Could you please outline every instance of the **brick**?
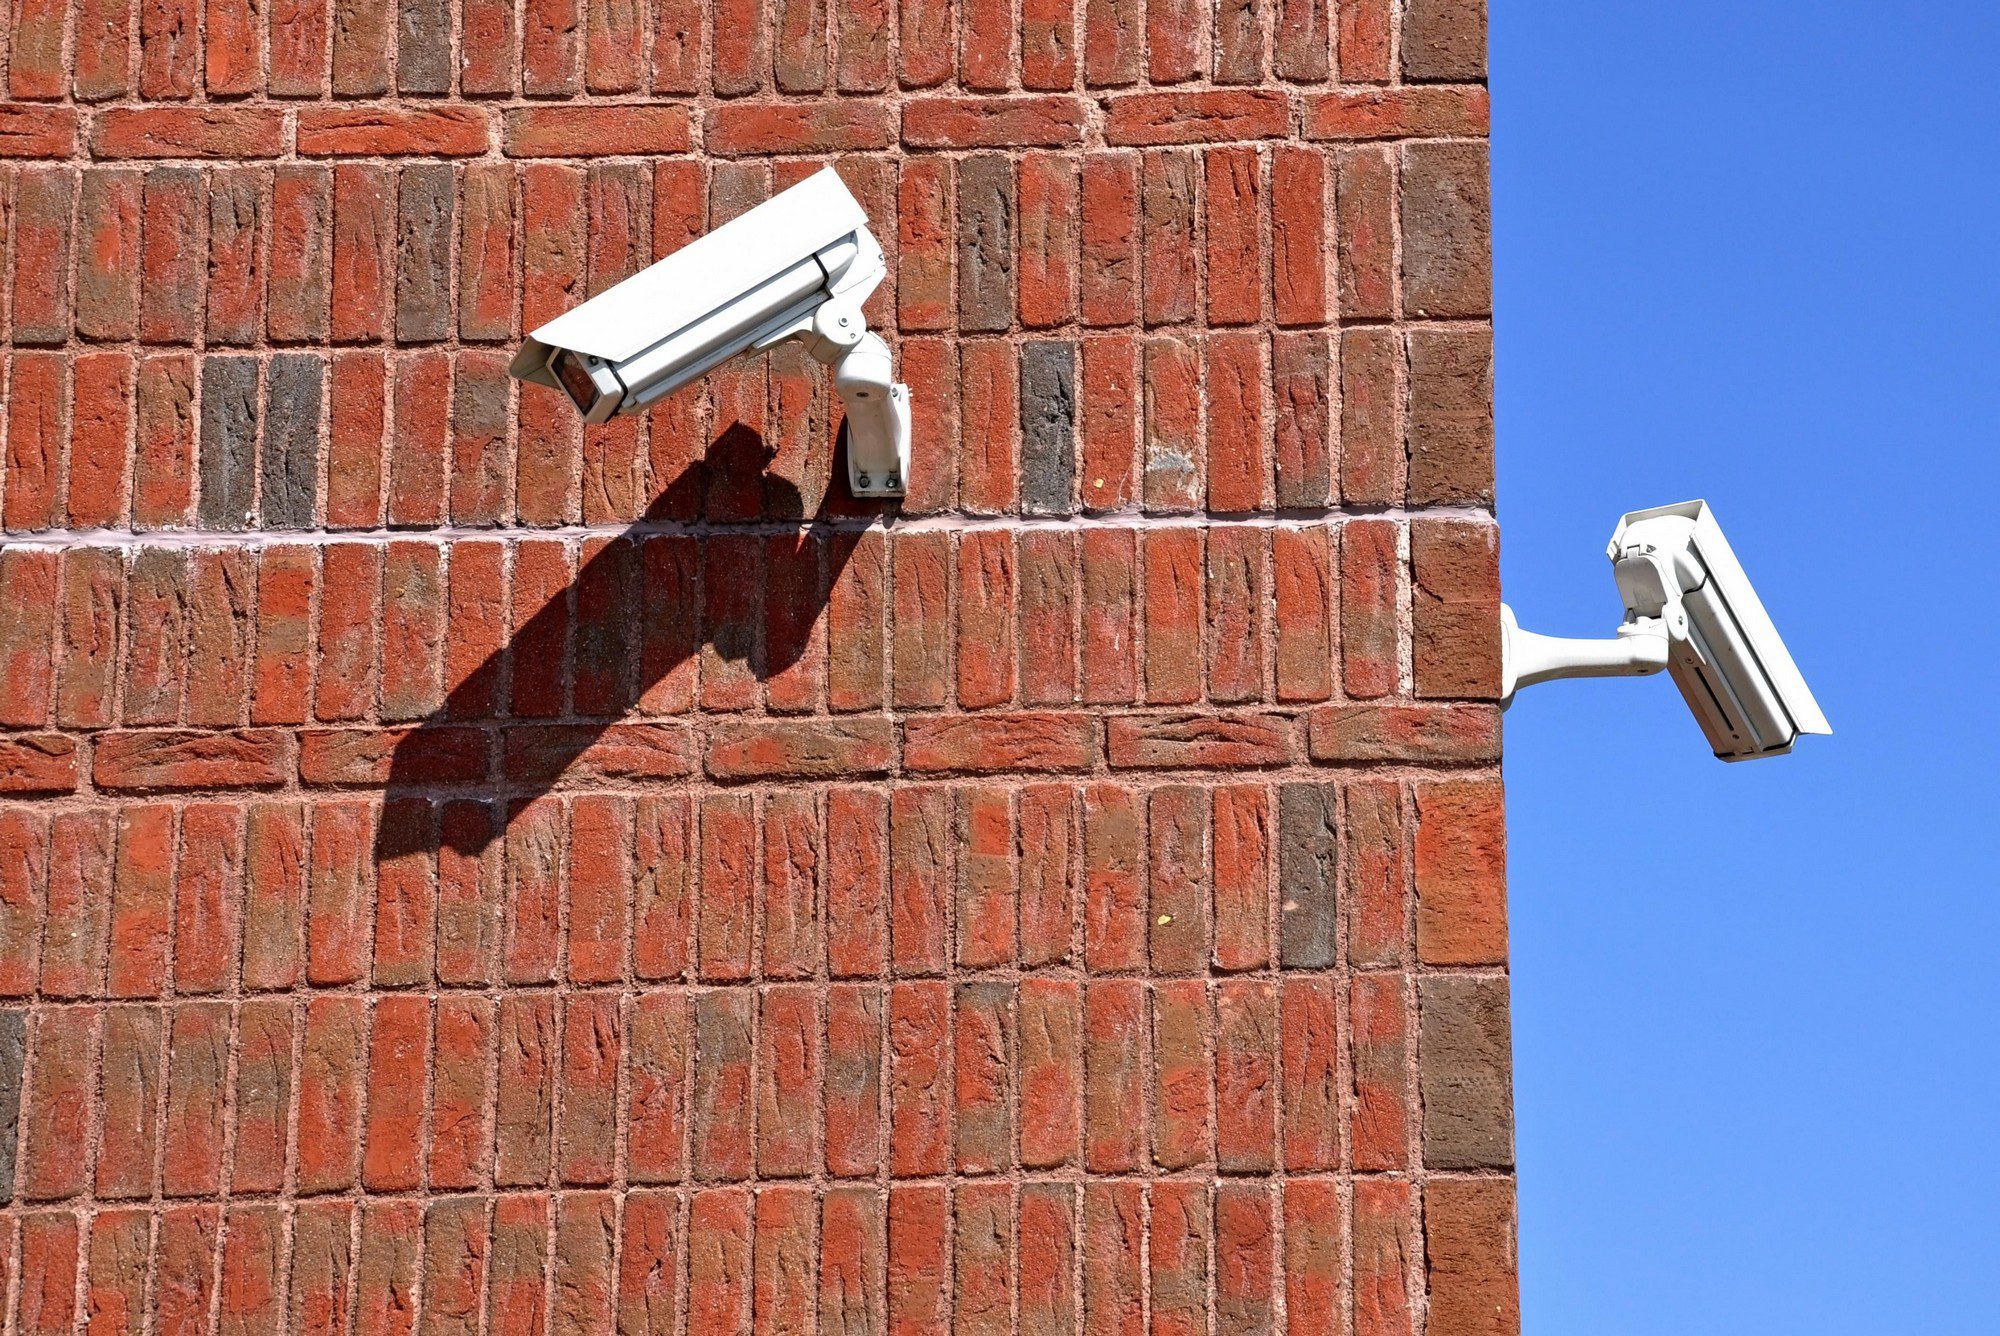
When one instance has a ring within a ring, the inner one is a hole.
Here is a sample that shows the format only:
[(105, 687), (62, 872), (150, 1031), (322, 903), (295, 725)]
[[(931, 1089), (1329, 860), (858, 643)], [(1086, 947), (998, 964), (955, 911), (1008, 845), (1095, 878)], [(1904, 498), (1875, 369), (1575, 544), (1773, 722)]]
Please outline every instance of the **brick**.
[(148, 461), (148, 468), (134, 470), (132, 518), (136, 527), (144, 529), (184, 522), (192, 505), (194, 469), (194, 360), (180, 355), (150, 356), (141, 361), (137, 380), (135, 453)]
[(315, 998), (305, 1010), (302, 1056), (297, 1074), (297, 1184), (302, 1192), (343, 1190), (355, 1184), (361, 1129), (361, 1102), (365, 1088), (367, 1021), (365, 1004), (360, 998), (330, 996)]
[(545, 1193), (524, 1192), (500, 1196), (495, 1199), (486, 1256), (488, 1264), (487, 1329), (538, 1331), (546, 1328), (548, 1285), (546, 1249), (551, 1226), (551, 1197)]
[(292, 804), (262, 803), (251, 806), (246, 813), (246, 872), (243, 980), (246, 989), (288, 988), (296, 982), (301, 965), (302, 933), (306, 907), (306, 842), (303, 807)]
[(1396, 192), (1394, 160), (1390, 151), (1382, 146), (1345, 149), (1336, 154), (1334, 185), (1340, 310), (1355, 316), (1388, 316), (1394, 311), (1396, 280), (1394, 261)]
[(1424, 978), (1420, 985), (1419, 1070), (1423, 1112), (1423, 1153), (1425, 1166), (1435, 1169), (1507, 1168), (1513, 1165), (1512, 1074), (1507, 989), (1505, 977), (1441, 975)]
[(1284, 138), (1290, 130), (1290, 107), (1283, 93), (1265, 90), (1216, 90), (1208, 91), (1115, 94), (1109, 100), (1104, 127), (1106, 142), (1117, 145), (1146, 146)]
[(1414, 330), (1409, 337), (1409, 402), (1407, 428), (1408, 496), (1412, 505), (1452, 504), (1490, 506), (1494, 496), (1493, 371), (1491, 336), (1485, 330)]
[[(1331, 72), (1329, 60), (1331, 13), (1336, 7), (1321, 0), (1283, 0), (1278, 8), (1273, 33), (1273, 71), (1282, 78), (1298, 82), (1316, 82), (1324, 80)], [(1348, 7), (1338, 6), (1343, 15)]]
[(215, 1273), (222, 1236), (220, 1210), (210, 1205), (169, 1208), (160, 1218), (154, 1249), (156, 1257), (155, 1300), (159, 1328), (166, 1330), (194, 1330), (206, 1325), (215, 1295)]
[(1340, 621), (1342, 681), (1348, 696), (1367, 699), (1391, 695), (1401, 683), (1400, 651), (1402, 634), (1401, 539), (1398, 525), (1387, 520), (1357, 519), (1342, 527), (1340, 541)]
[(1402, 22), (1401, 61), (1404, 78), (1414, 81), (1449, 80), (1482, 81), (1486, 73), (1486, 7), (1466, 0), (1418, 0), (1404, 11)]
[(751, 1133), (753, 1090), (752, 1046), (755, 1023), (752, 998), (741, 989), (698, 994), (694, 1007), (693, 1051), (696, 1055), (690, 1112), (693, 1166), (699, 1175), (709, 1178), (737, 1178), (749, 1176), (756, 1150)]
[(1146, 155), (1140, 202), (1143, 261), (1143, 315), (1148, 325), (1172, 324), (1193, 321), (1200, 310), (1199, 294), (1203, 265), (1199, 242), (1200, 216), (1198, 205), (1200, 186), (1199, 161), (1194, 153), (1165, 151)]
[[(339, 157), (414, 156), (467, 157), (483, 155), (490, 149), (490, 137), (487, 116), (478, 109), (453, 107), (418, 110), (326, 107), (300, 109), (297, 131), (297, 153), (309, 157)], [(398, 72), (407, 76), (408, 66)]]
[(812, 1172), (819, 1162), (815, 1122), (800, 1106), (811, 1104), (811, 1092), (822, 1085), (819, 1036), (823, 1027), (812, 989), (804, 985), (781, 985), (764, 993), (761, 1001), (756, 1089), (757, 1126), (756, 1171), (761, 1177), (800, 1177)]
[(1140, 235), (1140, 156), (1134, 152), (1087, 154), (1082, 161), (1081, 184), (1079, 303), (1084, 322), (1096, 326), (1120, 325), (1135, 319), (1141, 274), (1137, 247)]
[(1152, 791), (1147, 807), (1150, 854), (1149, 958), (1153, 969), (1165, 974), (1192, 974), (1203, 970), (1209, 957), (1210, 903), (1208, 847), (1209, 797), (1206, 789), (1172, 784)]
[(1394, 974), (1367, 973), (1354, 975), (1349, 984), (1349, 1008), (1351, 1035), (1351, 1094), (1347, 1112), (1351, 1159), (1357, 1169), (1396, 1170), (1409, 1167), (1412, 1096), (1407, 1070), (1410, 1038), (1408, 988), (1404, 977)]
[(444, 1332), (473, 1332), (479, 1330), (487, 1274), (488, 1244), (487, 1201), (481, 1198), (435, 1198), (424, 1206), (423, 1235), (423, 1302), (426, 1329)]
[(601, 1186), (610, 1182), (615, 1172), (619, 1072), (622, 1067), (624, 1037), (616, 996), (606, 993), (571, 995), (563, 1006), (561, 1100), (555, 1155), (556, 1174), (565, 1184)]
[(1150, 1249), (1149, 1268), (1153, 1330), (1163, 1332), (1196, 1332), (1206, 1325), (1209, 1293), (1208, 1257), (1213, 1233), (1207, 1194), (1190, 1179), (1155, 1183), (1148, 1192)]
[(1143, 1313), (1143, 1276), (1141, 1265), (1144, 1218), (1143, 1188), (1138, 1182), (1087, 1182), (1083, 1191), (1081, 1253), (1083, 1329), (1134, 1336), (1145, 1329)]
[(1145, 959), (1142, 829), (1138, 796), (1134, 791), (1109, 784), (1096, 784), (1083, 789), (1083, 917), (1085, 962), (1091, 969), (1138, 969)]
[(964, 331), (1005, 331), (1014, 318), (1016, 253), (1014, 235), (1016, 188), (1012, 160), (996, 154), (978, 154), (959, 161), (956, 176), (958, 235), (957, 324)]
[(954, 716), (911, 718), (904, 726), (904, 766), (924, 772), (1073, 771), (1090, 768), (1098, 749), (1096, 726), (1089, 716), (1071, 713), (1023, 712), (973, 717)]
[(1425, 783), (1416, 786), (1417, 826), (1413, 863), (1417, 901), (1416, 940), (1419, 960), (1434, 965), (1504, 965), (1507, 953), (1504, 804), (1498, 783), (1474, 780)]
[[(75, 154), (77, 113), (71, 107), (44, 107), (10, 103), (0, 114), (0, 156), (34, 159), (67, 159)], [(86, 71), (78, 69), (79, 80), (86, 78)], [(85, 53), (79, 51), (80, 62)]]
[(205, 8), (203, 51), (205, 84), (210, 95), (245, 95), (260, 91), (263, 81), (264, 36), (261, 9), (240, 0), (212, 0)]
[(362, 1162), (362, 1183), (375, 1191), (407, 1190), (423, 1184), (423, 1121), (429, 1040), (429, 1007), (424, 997), (393, 996), (380, 999), (373, 1007), (367, 1074), (367, 1109)]
[(1158, 337), (1143, 342), (1144, 376), (1141, 401), (1142, 499), (1148, 512), (1184, 512), (1193, 510), (1201, 497), (1204, 449), (1201, 431), (1198, 346), (1174, 337)]
[(308, 877), (307, 981), (327, 985), (355, 982), (367, 976), (369, 940), (366, 923), (372, 898), (367, 861), (374, 834), (375, 812), (372, 805), (359, 800), (318, 803), (312, 812), (312, 838)]
[(1485, 136), (1490, 120), (1489, 98), (1483, 86), (1436, 85), (1333, 92), (1310, 95), (1305, 100), (1302, 128), (1305, 138), (1316, 140), (1359, 140)]
[(1214, 1206), (1216, 1225), (1216, 1321), (1245, 1330), (1269, 1329), (1273, 1323), (1276, 1234), (1271, 1198), (1263, 1183), (1230, 1181), (1218, 1186)]
[(111, 341), (133, 338), (137, 330), (139, 305), (140, 227), (143, 211), (143, 189), (140, 174), (130, 169), (90, 168), (81, 173), (77, 205), (76, 331), (83, 338)]
[(23, 549), (0, 551), (0, 603), (11, 612), (0, 631), (0, 723), (33, 727), (50, 722), (50, 703), (56, 684), (53, 656), (54, 618), (59, 575), (56, 553)]
[(961, 345), (960, 371), (963, 390), (959, 468), (961, 509), (977, 515), (1007, 514), (1016, 508), (1021, 475), (1016, 448), (1019, 435), (1020, 388), (1018, 382), (1017, 349), (998, 339), (984, 339)]
[(723, 725), (708, 737), (706, 769), (717, 780), (734, 781), (779, 778), (828, 778), (886, 773), (892, 759), (893, 740), (886, 719), (821, 722), (743, 721)]
[(1280, 900), (1279, 934), (1281, 963), (1290, 967), (1325, 968), (1334, 964), (1337, 917), (1339, 825), (1336, 809), (1336, 790), (1330, 785), (1290, 782), (1278, 791), (1278, 881)]
[(356, 1330), (370, 1334), (413, 1330), (419, 1257), (422, 1250), (423, 1205), (413, 1200), (365, 1204), (359, 1229), (359, 1256), (356, 1266)]
[(1334, 534), (1329, 528), (1277, 529), (1272, 535), (1274, 645), (1272, 655), (1277, 699), (1288, 702), (1326, 699), (1332, 692), (1334, 673), (1334, 596), (1337, 586), (1332, 560)]
[(1213, 885), (1215, 936), (1213, 962), (1223, 970), (1256, 969), (1268, 963), (1270, 943), (1270, 871), (1273, 831), (1270, 792), (1258, 785), (1232, 785), (1215, 790), (1210, 841)]
[(328, 8), (301, 0), (277, 0), (270, 9), (268, 72), (268, 91), (275, 96), (311, 97), (321, 95), (326, 89), (325, 76)]
[(834, 1188), (821, 1196), (819, 1282), (819, 1329), (831, 1336), (853, 1336), (857, 1333), (883, 1330), (886, 1326), (886, 1299), (882, 1277), (886, 1274), (886, 1235), (883, 1194), (871, 1188)]
[[(100, 1098), (102, 1118), (95, 1167), (95, 1190), (100, 1197), (123, 1198), (151, 1195), (159, 1182), (154, 1168), (159, 1146), (159, 1100), (161, 1091), (163, 1018), (157, 1006), (114, 1008), (103, 1019), (101, 1062), (104, 1073)], [(45, 1147), (42, 1154), (61, 1153)]]
[(162, 1190), (176, 1196), (212, 1195), (220, 1188), (224, 1148), (224, 1083), (228, 1068), (231, 1017), (227, 1003), (188, 1003), (172, 1008), (164, 1121), (161, 1133), (164, 1144), (174, 1148), (163, 1159)]
[(1192, 1168), (1208, 1159), (1211, 1120), (1214, 1115), (1208, 993), (1201, 980), (1175, 980), (1159, 982), (1150, 992), (1149, 1034), (1153, 1077), (1150, 1101), (1151, 1162), (1168, 1172)]
[[(1256, 323), (1263, 311), (1265, 267), (1262, 240), (1263, 218), (1266, 211), (1263, 155), (1253, 147), (1212, 149), (1203, 156), (1203, 198), (1206, 210), (1205, 253), (1201, 258), (1208, 276), (1207, 317), (1211, 326)], [(1272, 208), (1274, 233), (1279, 220)]]
[(1074, 513), (1076, 392), (1075, 379), (1075, 344), (1062, 340), (1036, 340), (1022, 346), (1020, 367), (1021, 475), (1021, 507), (1029, 515), (1066, 515)]
[(99, 738), (93, 753), (93, 780), (102, 787), (123, 790), (152, 791), (237, 787), (268, 788), (283, 784), (291, 768), (288, 744), (282, 732), (261, 729), (241, 729), (210, 733), (170, 730), (108, 733)]
[(321, 166), (282, 166), (275, 171), (272, 189), (270, 259), (268, 267), (267, 332), (275, 342), (316, 342), (325, 338), (328, 330), (330, 241), (333, 173)]
[(1401, 785), (1393, 781), (1365, 780), (1344, 786), (1344, 831), (1347, 837), (1341, 884), (1349, 915), (1348, 954), (1353, 966), (1401, 964), (1407, 932), (1409, 859), (1405, 806)]
[(72, 235), (72, 208), (77, 185), (75, 175), (68, 168), (24, 168), (17, 176), (11, 214), (7, 220), (11, 238), (12, 339), (19, 345), (53, 345), (63, 343), (70, 335), (72, 322), (70, 279)]
[(988, 532), (965, 535), (959, 542), (957, 556), (958, 701), (962, 708), (975, 709), (1007, 704), (1014, 698), (1014, 628), (1016, 568), (1010, 534)]
[[(1341, 1166), (1341, 1116), (1342, 1087), (1339, 988), (1331, 979), (1306, 977), (1282, 981), (1276, 1022), (1283, 1074), (1276, 1099), (1284, 1168), (1291, 1173), (1337, 1171)], [(1272, 1019), (1258, 1004), (1235, 1009), (1222, 1008), (1224, 1017), (1241, 1016), (1238, 1025), (1224, 1027), (1224, 1051), (1247, 1054), (1234, 1065), (1231, 1087), (1247, 1091), (1236, 1103), (1253, 1113), (1263, 1113), (1258, 1101), (1272, 1098), (1250, 1083), (1274, 1075), (1263, 1067)], [(1257, 1125), (1235, 1153), (1240, 1163), (1262, 1167), (1272, 1158), (1262, 1140), (1264, 1125)], [(1225, 1002), (1236, 995), (1253, 1004), (1267, 1003), (1269, 998), (1252, 990), (1238, 995), (1230, 984), (1222, 994)], [(1238, 1046), (1227, 1039), (1232, 1029), (1247, 1033), (1252, 1042)]]
[(1209, 405), (1207, 444), (1207, 506), (1211, 512), (1240, 513), (1255, 511), (1269, 505), (1272, 465), (1268, 451), (1269, 437), (1262, 424), (1270, 418), (1264, 388), (1269, 375), (1268, 351), (1261, 336), (1229, 331), (1211, 336), (1206, 342), (1203, 374)]
[(1402, 281), (1405, 303), (1412, 314), (1436, 318), (1478, 317), (1490, 313), (1492, 297), (1490, 262), (1490, 206), (1487, 153), (1483, 143), (1424, 143), (1405, 147), (1401, 179)]
[(1203, 532), (1197, 528), (1159, 529), (1147, 534), (1144, 546), (1145, 612), (1145, 697), (1150, 705), (1185, 705), (1197, 701), (1202, 694), (1203, 642), (1206, 584), (1201, 551)]
[(888, 1195), (888, 1314), (890, 1331), (949, 1330), (951, 1287), (950, 1279), (951, 1209), (947, 1188), (935, 1185), (893, 1186)]
[(1129, 1172), (1138, 1165), (1147, 1130), (1139, 1111), (1144, 1108), (1141, 1081), (1145, 994), (1136, 982), (1125, 980), (1094, 980), (1086, 985), (1084, 998), (1083, 1101), (1083, 1163), (1093, 1173)]
[(896, 117), (894, 106), (878, 101), (769, 104), (731, 103), (716, 107), (704, 125), (704, 143), (709, 152), (724, 155), (765, 154), (835, 154), (887, 148), (894, 140)]
[(1005, 97), (917, 97), (903, 104), (901, 141), (911, 148), (1012, 148), (1061, 147), (1081, 142), (1085, 120), (1083, 100), (1070, 96)]
[(1513, 1183), (1504, 1179), (1435, 1179), (1426, 1187), (1423, 1238), (1425, 1278), (1430, 1297), (1427, 1329), (1449, 1336), (1504, 1336), (1521, 1328), (1517, 1288), (1516, 1230)]
[(101, 159), (260, 158), (275, 158), (282, 152), (284, 135), (283, 111), (275, 107), (153, 107), (109, 108), (94, 116), (90, 144), (92, 154)]
[(1177, 714), (1123, 716), (1107, 721), (1107, 741), (1110, 764), (1119, 768), (1204, 768), (1237, 769), (1286, 764), (1293, 751), (1291, 721), (1283, 716), (1241, 713), (1217, 715)]
[(890, 988), (888, 1003), (889, 1065), (889, 1172), (898, 1177), (942, 1173), (948, 1167), (951, 1126), (950, 1093), (951, 1036), (948, 993), (944, 983), (919, 981), (899, 983)]
[(263, 231), (266, 220), (265, 173), (258, 168), (216, 170), (209, 178), (207, 336), (214, 343), (247, 344), (256, 342), (264, 321), (264, 276)]
[(1140, 72), (1144, 45), (1143, 8), (1117, 3), (1112, 0), (1087, 0), (1084, 12), (1083, 50), (1085, 80), (1092, 87), (1120, 86), (1137, 82)]
[(1411, 533), (1413, 672), (1418, 697), (1466, 697), (1490, 700), (1498, 695), (1499, 664), (1497, 534), (1492, 525), (1473, 521), (1426, 519), (1413, 523)]
[(590, 106), (538, 106), (508, 110), (504, 126), (503, 148), (508, 156), (519, 158), (557, 158), (636, 154), (667, 154), (687, 152), (692, 146), (692, 126), (686, 106), (670, 105)]
[[(17, 997), (32, 994), (36, 988), (48, 866), (48, 822), (40, 814), (16, 807), (0, 815), (0, 848), (6, 856), (0, 867), (0, 996)], [(19, 1085), (25, 1011), (4, 1011), (0, 1025), (14, 1027), (0, 1034), (0, 1121), (10, 1133), (19, 1113)], [(4, 1164), (0, 1180), (11, 1183), (11, 1157)], [(9, 1140), (0, 1155), (12, 1157), (13, 1143)]]
[(1387, 83), (1391, 76), (1391, 46), (1393, 35), (1392, 7), (1383, 0), (1361, 0), (1339, 6), (1336, 19), (1337, 68), (1343, 81), (1353, 83)]
[(146, 1316), (146, 1296), (151, 1219), (144, 1209), (105, 1211), (91, 1221), (88, 1273), (85, 1298), (93, 1326), (107, 1330), (142, 1330)]
[(244, 843), (241, 811), (229, 803), (203, 803), (183, 808), (181, 824), (182, 853), (176, 879), (174, 980), (177, 991), (185, 993), (218, 993), (233, 985), (241, 932)]
[(294, 1009), (289, 999), (268, 998), (244, 1002), (237, 1021), (236, 1135), (232, 1149), (231, 1184), (234, 1191), (275, 1191), (285, 1183), (287, 1135), (293, 1084)]
[[(399, 175), (397, 245), (396, 336), (404, 344), (441, 339), (448, 335), (453, 321), (449, 298), (452, 216), (456, 188), (453, 169), (445, 164), (423, 164), (405, 168)], [(449, 394), (431, 392), (422, 402), (438, 405), (440, 414)]]
[(487, 1083), (495, 1032), (493, 1004), (482, 998), (440, 997), (432, 1023), (430, 1137), (428, 1148), (428, 1178), (433, 1187), (460, 1188), (479, 1185), (490, 1164), (491, 1133)]

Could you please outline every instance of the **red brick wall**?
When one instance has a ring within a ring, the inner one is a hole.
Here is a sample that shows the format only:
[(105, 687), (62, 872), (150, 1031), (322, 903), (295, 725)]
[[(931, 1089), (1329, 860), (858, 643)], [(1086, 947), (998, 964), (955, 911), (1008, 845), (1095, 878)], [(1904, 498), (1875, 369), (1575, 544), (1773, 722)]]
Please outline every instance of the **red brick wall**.
[[(1497, 1333), (1516, 1326), (1495, 627), (1482, 15), (1476, 1), (892, 0), (12, 0), (0, 24), (0, 1007), (0, 1270), (8, 1330), (867, 1331)], [(917, 408), (910, 498), (885, 514), (844, 495), (825, 374), (794, 351), (735, 364), (648, 414), (583, 432), (557, 396), (504, 378), (518, 334), (832, 158), (869, 209), (893, 264), (871, 316), (894, 341)]]

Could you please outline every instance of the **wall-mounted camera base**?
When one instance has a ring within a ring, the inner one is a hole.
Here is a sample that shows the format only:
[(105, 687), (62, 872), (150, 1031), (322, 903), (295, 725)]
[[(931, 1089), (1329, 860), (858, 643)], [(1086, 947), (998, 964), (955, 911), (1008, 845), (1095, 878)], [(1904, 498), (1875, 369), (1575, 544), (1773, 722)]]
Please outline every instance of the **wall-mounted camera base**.
[(879, 336), (868, 332), (834, 364), (834, 385), (846, 409), (849, 487), (856, 498), (895, 498), (904, 496), (909, 473), (910, 401), (908, 386), (894, 381), (889, 348)]

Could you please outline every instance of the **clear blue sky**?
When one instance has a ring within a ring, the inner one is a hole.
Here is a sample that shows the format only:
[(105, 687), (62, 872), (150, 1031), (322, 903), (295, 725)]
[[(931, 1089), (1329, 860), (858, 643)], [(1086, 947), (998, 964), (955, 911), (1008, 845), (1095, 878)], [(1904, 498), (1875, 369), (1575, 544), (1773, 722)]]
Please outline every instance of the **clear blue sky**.
[(1492, 0), (1500, 504), (1505, 594), (1527, 627), (1561, 635), (1608, 633), (1619, 613), (1603, 546), (1622, 510), (1706, 496), (1836, 728), (1788, 757), (1728, 767), (1712, 759), (1670, 682), (1556, 682), (1527, 691), (1507, 719), (1523, 1296), (1529, 1335), (2000, 1333), (2000, 635), (1995, 635), (2000, 485), (2000, 8), (1990, 3)]

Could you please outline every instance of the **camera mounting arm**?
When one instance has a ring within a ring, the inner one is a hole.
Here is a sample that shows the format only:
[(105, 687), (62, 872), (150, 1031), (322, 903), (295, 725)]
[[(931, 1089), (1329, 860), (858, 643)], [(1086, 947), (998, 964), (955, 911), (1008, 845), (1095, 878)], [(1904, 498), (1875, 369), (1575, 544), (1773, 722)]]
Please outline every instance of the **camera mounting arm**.
[(1681, 601), (1681, 583), (1673, 562), (1655, 549), (1614, 552), (1615, 577), (1626, 602), (1626, 618), (1614, 637), (1601, 639), (1553, 637), (1521, 630), (1511, 608), (1502, 604), (1502, 707), (1510, 705), (1518, 688), (1561, 678), (1647, 676), (1668, 668), (1673, 640), (1687, 640), (1687, 616)]
[(869, 281), (858, 292), (850, 288), (819, 306), (807, 321), (777, 334), (769, 343), (797, 337), (812, 358), (833, 368), (834, 385), (847, 411), (849, 487), (855, 496), (903, 496), (909, 472), (910, 417), (908, 387), (894, 380), (892, 356), (885, 340), (868, 329), (860, 306), (875, 282)]

